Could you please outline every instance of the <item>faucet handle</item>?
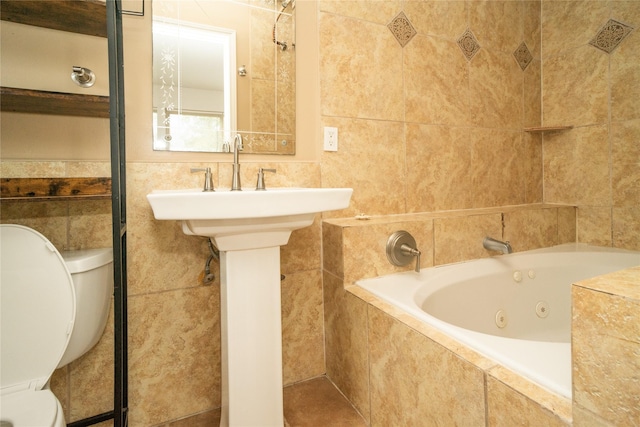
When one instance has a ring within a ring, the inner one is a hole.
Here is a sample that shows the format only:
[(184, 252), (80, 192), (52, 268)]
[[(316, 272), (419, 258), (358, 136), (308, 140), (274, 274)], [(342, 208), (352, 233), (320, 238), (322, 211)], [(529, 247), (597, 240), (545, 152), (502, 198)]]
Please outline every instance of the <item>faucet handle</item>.
[(191, 173), (200, 172), (205, 172), (205, 180), (203, 190), (205, 192), (210, 192), (215, 191), (214, 188), (211, 170), (210, 166), (205, 168), (191, 168)]
[(264, 172), (270, 172), (275, 173), (277, 169), (259, 168), (258, 174), (257, 177), (256, 190), (257, 190), (261, 191), (266, 190), (264, 178)]

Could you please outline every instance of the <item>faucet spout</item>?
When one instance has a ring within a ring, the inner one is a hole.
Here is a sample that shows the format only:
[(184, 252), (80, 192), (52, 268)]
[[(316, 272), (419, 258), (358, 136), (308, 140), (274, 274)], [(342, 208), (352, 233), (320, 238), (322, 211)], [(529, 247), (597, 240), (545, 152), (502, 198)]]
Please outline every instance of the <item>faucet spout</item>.
[(233, 171), (231, 191), (241, 191), (240, 165), (239, 160), (239, 152), (243, 150), (243, 140), (242, 135), (238, 133), (234, 138), (233, 149)]
[(485, 237), (483, 240), (483, 247), (488, 250), (499, 251), (505, 254), (509, 254), (513, 252), (513, 249), (508, 241), (504, 242), (490, 237)]

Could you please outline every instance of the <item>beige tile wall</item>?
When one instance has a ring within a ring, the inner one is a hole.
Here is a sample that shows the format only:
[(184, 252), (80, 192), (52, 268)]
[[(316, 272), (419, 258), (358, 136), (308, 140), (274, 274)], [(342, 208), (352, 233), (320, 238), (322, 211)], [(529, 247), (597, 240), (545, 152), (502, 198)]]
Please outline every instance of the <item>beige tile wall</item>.
[(640, 155), (637, 142), (640, 137), (640, 107), (637, 102), (640, 89), (639, 35), (636, 29), (609, 54), (588, 44), (610, 18), (636, 28), (640, 27), (640, 4), (636, 1), (605, 1), (561, 2), (543, 0), (541, 11), (542, 35), (542, 116), (544, 125), (574, 125), (574, 129), (566, 132), (552, 133), (543, 135), (544, 167), (544, 202), (559, 202), (578, 205), (578, 241), (632, 249), (640, 249), (639, 207)]
[[(542, 148), (539, 137), (523, 133), (523, 125), (540, 125), (540, 47), (539, 2), (390, 1), (376, 2), (375, 8), (366, 2), (348, 3), (325, 0), (319, 2), (321, 125), (339, 127), (340, 152), (324, 153), (321, 160), (323, 186), (340, 185), (354, 187), (354, 195), (350, 209), (331, 216), (365, 213), (376, 215), (542, 202)], [(418, 33), (403, 47), (396, 39), (387, 26), (402, 11)], [(470, 62), (456, 42), (468, 27), (476, 37), (481, 48)], [(534, 59), (523, 72), (512, 54), (522, 42), (527, 43)]]

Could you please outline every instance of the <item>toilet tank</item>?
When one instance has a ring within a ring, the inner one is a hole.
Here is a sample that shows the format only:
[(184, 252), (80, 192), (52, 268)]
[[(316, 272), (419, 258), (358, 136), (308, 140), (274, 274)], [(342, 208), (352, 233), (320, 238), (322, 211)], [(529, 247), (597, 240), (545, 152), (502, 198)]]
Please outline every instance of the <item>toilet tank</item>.
[(76, 297), (76, 316), (74, 326), (70, 340), (58, 367), (62, 367), (82, 356), (98, 342), (104, 332), (111, 305), (111, 298), (113, 294), (113, 253), (111, 248), (101, 248), (72, 251), (64, 251), (60, 252), (71, 275), (73, 281)]

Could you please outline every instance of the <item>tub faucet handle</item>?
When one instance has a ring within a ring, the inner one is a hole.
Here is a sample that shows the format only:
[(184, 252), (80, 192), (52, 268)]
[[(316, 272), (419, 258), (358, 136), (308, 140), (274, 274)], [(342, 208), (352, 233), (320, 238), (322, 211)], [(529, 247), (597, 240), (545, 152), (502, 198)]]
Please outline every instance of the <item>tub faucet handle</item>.
[(412, 247), (407, 244), (403, 244), (400, 248), (403, 254), (413, 257), (416, 257), (416, 265), (414, 271), (416, 272), (420, 272), (420, 259), (421, 253), (419, 250)]
[(421, 252), (417, 249), (416, 242), (412, 235), (406, 231), (403, 230), (397, 231), (390, 236), (387, 242), (386, 249), (387, 258), (393, 265), (400, 266), (406, 265), (416, 258), (416, 265), (414, 270), (419, 273), (420, 269), (420, 260)]

